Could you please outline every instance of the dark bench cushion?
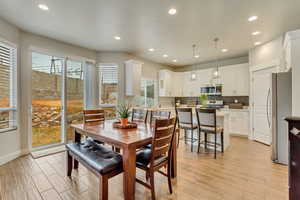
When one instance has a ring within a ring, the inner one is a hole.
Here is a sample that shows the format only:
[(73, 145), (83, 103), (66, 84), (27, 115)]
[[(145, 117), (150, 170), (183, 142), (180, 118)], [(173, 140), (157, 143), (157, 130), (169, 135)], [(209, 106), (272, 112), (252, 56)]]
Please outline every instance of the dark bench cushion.
[(112, 171), (123, 168), (122, 167), (122, 157), (121, 155), (117, 153), (112, 151), (104, 146), (100, 144), (93, 142), (93, 140), (86, 140), (85, 142), (81, 143), (77, 143), (67, 144), (66, 147), (70, 152), (72, 154), (76, 157), (78, 157), (80, 162), (84, 162), (89, 166), (100, 173), (101, 174), (105, 174)]

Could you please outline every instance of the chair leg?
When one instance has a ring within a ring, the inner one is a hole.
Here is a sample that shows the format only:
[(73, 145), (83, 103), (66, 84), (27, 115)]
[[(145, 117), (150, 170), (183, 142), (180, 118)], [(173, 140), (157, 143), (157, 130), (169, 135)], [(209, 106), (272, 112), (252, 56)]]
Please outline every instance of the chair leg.
[(100, 180), (98, 181), (100, 181), (99, 192), (99, 200), (108, 200), (108, 178), (105, 176), (100, 176)]
[(204, 140), (205, 144), (205, 151), (207, 148), (207, 133), (205, 131), (205, 142)]
[(193, 138), (193, 129), (191, 129), (191, 152), (193, 152), (193, 141), (194, 143)]
[(214, 158), (216, 159), (217, 143), (217, 135), (215, 132), (215, 140), (214, 144), (215, 142), (214, 147)]
[(223, 154), (224, 151), (224, 135), (222, 130), (221, 135), (221, 148)]
[(171, 163), (169, 160), (168, 165), (167, 173), (168, 177), (168, 181), (169, 191), (171, 195), (172, 193), (172, 189), (171, 174)]
[(185, 128), (184, 130), (184, 136), (185, 144), (187, 144), (187, 133)]
[(198, 130), (198, 152), (197, 150), (198, 154), (200, 152), (201, 138), (201, 133), (199, 128)]
[(79, 167), (79, 163), (75, 158), (74, 160), (74, 169), (78, 169)]
[(148, 182), (150, 175), (149, 176), (149, 171), (146, 171), (146, 181)]
[(70, 155), (68, 151), (67, 152), (67, 176), (70, 177), (71, 177), (73, 166), (73, 159), (71, 155)]
[(154, 177), (154, 173), (152, 170), (150, 173), (150, 178), (151, 192), (151, 196), (152, 200), (153, 200), (157, 199), (155, 197), (155, 192)]

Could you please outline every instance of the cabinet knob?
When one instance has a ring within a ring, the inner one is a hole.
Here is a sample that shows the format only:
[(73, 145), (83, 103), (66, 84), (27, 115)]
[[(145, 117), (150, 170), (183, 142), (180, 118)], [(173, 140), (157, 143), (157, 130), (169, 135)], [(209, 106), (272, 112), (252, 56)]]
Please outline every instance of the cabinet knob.
[(295, 161), (291, 161), (291, 165), (295, 167), (297, 166), (297, 163)]

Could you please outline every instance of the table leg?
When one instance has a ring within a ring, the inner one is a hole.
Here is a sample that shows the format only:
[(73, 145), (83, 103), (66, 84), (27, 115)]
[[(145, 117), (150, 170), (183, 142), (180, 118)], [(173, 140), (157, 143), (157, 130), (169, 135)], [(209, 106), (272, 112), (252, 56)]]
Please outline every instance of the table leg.
[(136, 171), (136, 149), (131, 147), (127, 148), (124, 148), (123, 151), (123, 165), (124, 175), (123, 179), (124, 195), (124, 199), (127, 200), (134, 200), (135, 198), (135, 191)]
[[(79, 134), (76, 130), (75, 128), (74, 133), (75, 136), (74, 137), (74, 142), (76, 143), (80, 143), (81, 141), (81, 134)], [(74, 169), (78, 169), (79, 166), (79, 162), (78, 161), (74, 159)]]
[[(176, 144), (177, 142), (176, 137), (174, 137), (172, 147), (172, 151), (171, 166), (171, 177), (173, 178), (177, 177), (177, 144)], [(179, 137), (179, 133), (180, 129), (177, 129), (175, 134)]]

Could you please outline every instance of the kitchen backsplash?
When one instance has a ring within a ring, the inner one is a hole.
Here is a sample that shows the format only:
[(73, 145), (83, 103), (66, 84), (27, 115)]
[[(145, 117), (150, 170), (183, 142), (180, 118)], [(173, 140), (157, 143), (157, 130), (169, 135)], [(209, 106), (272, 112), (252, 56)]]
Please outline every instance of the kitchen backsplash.
[[(223, 100), (224, 105), (228, 105), (232, 103), (234, 103), (235, 100), (239, 101), (238, 102), (243, 104), (243, 106), (249, 106), (249, 96), (225, 96), (227, 97), (220, 96), (219, 98), (218, 96), (216, 100)], [(199, 97), (176, 97), (175, 100), (175, 102), (180, 101), (180, 104), (195, 105), (196, 105), (200, 104), (199, 99)], [(213, 100), (215, 100), (215, 98), (210, 98)]]

